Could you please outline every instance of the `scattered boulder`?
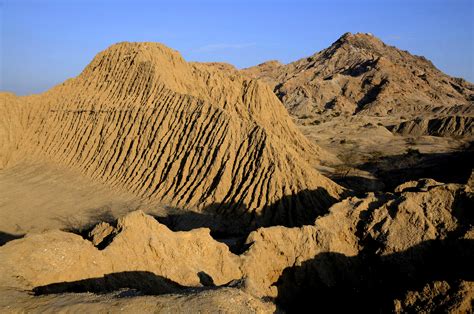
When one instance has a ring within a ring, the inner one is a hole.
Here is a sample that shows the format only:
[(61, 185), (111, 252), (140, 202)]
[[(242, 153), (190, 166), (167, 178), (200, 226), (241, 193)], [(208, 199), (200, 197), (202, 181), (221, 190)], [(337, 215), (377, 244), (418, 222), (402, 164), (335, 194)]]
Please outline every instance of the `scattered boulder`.
[(113, 235), (113, 234), (115, 230), (116, 229), (106, 222), (102, 222), (98, 224), (89, 232), (89, 234), (88, 235), (94, 245), (94, 246), (98, 246), (105, 241), (105, 239)]

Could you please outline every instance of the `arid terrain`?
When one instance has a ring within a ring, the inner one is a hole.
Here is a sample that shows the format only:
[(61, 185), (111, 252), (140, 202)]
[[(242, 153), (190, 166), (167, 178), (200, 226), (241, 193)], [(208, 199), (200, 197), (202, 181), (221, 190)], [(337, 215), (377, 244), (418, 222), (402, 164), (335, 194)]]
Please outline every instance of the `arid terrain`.
[(427, 59), (387, 45), (371, 34), (345, 34), (326, 49), (286, 65), (274, 60), (250, 68), (238, 69), (229, 64), (188, 62), (178, 52), (159, 43), (118, 43), (97, 54), (80, 74), (39, 95), (20, 96), (0, 91), (0, 312), (119, 312), (135, 313), (158, 312), (250, 313), (297, 312), (310, 308), (323, 312), (473, 312), (474, 290), (474, 84), (442, 73)]

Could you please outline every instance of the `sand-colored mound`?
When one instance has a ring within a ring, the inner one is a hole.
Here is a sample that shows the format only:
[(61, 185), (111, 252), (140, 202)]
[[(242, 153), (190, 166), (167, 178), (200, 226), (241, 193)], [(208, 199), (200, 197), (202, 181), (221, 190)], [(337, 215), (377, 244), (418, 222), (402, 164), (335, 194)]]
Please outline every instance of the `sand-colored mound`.
[[(439, 183), (433, 180), (420, 180), (406, 183), (397, 188), (395, 193), (377, 194), (371, 193), (363, 198), (352, 197), (334, 205), (326, 216), (318, 218), (314, 225), (297, 228), (276, 227), (262, 228), (250, 234), (246, 242), (248, 249), (240, 255), (232, 254), (226, 245), (211, 238), (208, 229), (199, 229), (186, 232), (172, 232), (153, 218), (138, 211), (121, 218), (116, 227), (99, 223), (87, 239), (71, 233), (52, 231), (12, 241), (0, 248), (0, 285), (14, 291), (20, 289), (32, 290), (39, 295), (66, 292), (113, 292), (122, 289), (131, 289), (147, 294), (170, 294), (183, 293), (192, 287), (204, 291), (210, 287), (233, 287), (258, 298), (273, 300), (280, 307), (295, 309), (309, 305), (317, 295), (320, 309), (349, 309), (396, 310), (417, 302), (421, 309), (442, 309), (445, 303), (437, 303), (437, 294), (433, 294), (430, 302), (425, 301), (431, 296), (426, 291), (418, 294), (417, 289), (442, 282), (450, 286), (465, 281), (459, 293), (444, 295), (452, 308), (462, 308), (472, 297), (471, 283), (474, 279), (471, 267), (474, 257), (472, 248), (473, 196), (469, 186)], [(348, 302), (337, 303), (342, 293)], [(441, 256), (451, 257), (441, 263)]]
[[(258, 292), (276, 297), (277, 288), (271, 284), (276, 282), (285, 268), (302, 264), (321, 253), (328, 252), (342, 254), (347, 257), (356, 256), (366, 250), (375, 250), (372, 254), (383, 255), (401, 252), (430, 240), (445, 240), (451, 232), (459, 232), (461, 236), (472, 222), (473, 215), (472, 210), (473, 198), (469, 188), (461, 185), (439, 183), (433, 180), (423, 180), (407, 183), (400, 187), (397, 194), (387, 194), (377, 195), (370, 192), (366, 198), (351, 197), (334, 205), (328, 215), (317, 219), (314, 226), (306, 226), (299, 229), (290, 229), (279, 227), (265, 228), (251, 233), (247, 241), (253, 245), (243, 256), (245, 263), (244, 273), (252, 274), (249, 279), (262, 289)], [(326, 284), (331, 285), (331, 273), (324, 274), (325, 269), (314, 269), (326, 280)], [(269, 256), (264, 261), (260, 256)]]
[[(459, 282), (464, 282), (460, 293), (444, 293), (445, 303), (439, 302), (436, 294), (422, 293), (425, 303), (419, 301), (417, 310), (441, 310), (449, 308), (443, 305), (449, 301), (451, 309), (464, 309), (472, 300), (474, 291), (470, 282), (474, 281), (471, 265), (474, 261), (473, 244), (469, 229), (473, 222), (473, 192), (465, 186), (440, 183), (428, 180), (408, 184), (395, 194), (370, 194), (364, 198), (350, 198), (333, 206), (328, 215), (317, 219), (315, 225), (289, 231), (279, 227), (258, 230), (248, 237), (254, 243), (243, 256), (249, 267), (249, 287), (263, 287), (260, 292), (274, 297), (278, 305), (292, 311), (305, 309), (317, 300), (319, 309), (325, 311), (347, 311), (356, 309), (372, 312), (383, 312), (410, 308), (411, 300), (416, 299), (408, 290), (421, 288), (441, 282), (456, 288)], [(260, 257), (264, 255), (276, 262), (265, 264)], [(343, 295), (345, 302), (339, 301)]]
[(0, 109), (6, 118), (2, 120), (0, 138), (9, 146), (0, 152), (1, 163), (5, 168), (20, 163), (26, 158), (30, 161), (47, 160), (68, 167), (79, 169), (84, 176), (106, 183), (109, 187), (130, 191), (145, 201), (158, 201), (166, 205), (241, 216), (242, 221), (263, 224), (279, 223), (293, 225), (311, 222), (318, 213), (322, 213), (342, 191), (340, 187), (314, 170), (314, 166), (322, 161), (335, 160), (333, 156), (312, 144), (296, 129), (284, 108), (266, 85), (246, 78), (220, 65), (188, 63), (175, 51), (157, 43), (119, 43), (98, 54), (78, 77), (67, 81), (40, 95), (16, 98), (10, 95), (0, 95), (6, 101)]
[(444, 136), (448, 136), (469, 137), (474, 135), (474, 117), (458, 116), (447, 116), (447, 117), (427, 119), (418, 118), (413, 120), (403, 122), (388, 128), (393, 132), (404, 135), (423, 136), (421, 135)]
[(273, 87), (276, 94), (294, 116), (302, 118), (326, 114), (331, 115), (345, 113), (359, 113), (383, 115), (399, 113), (408, 116), (418, 116), (421, 111), (429, 112), (436, 107), (451, 107), (457, 105), (471, 105), (474, 98), (474, 86), (465, 80), (450, 77), (440, 71), (429, 61), (423, 57), (415, 56), (409, 53), (387, 45), (371, 34), (355, 34), (347, 33), (326, 49), (311, 56), (283, 66), (274, 62), (262, 64), (242, 71), (245, 75), (262, 79)]
[[(188, 232), (173, 232), (150, 216), (145, 215), (140, 211), (136, 211), (119, 220), (117, 226), (100, 242), (108, 241), (102, 244), (105, 248), (96, 247), (89, 241), (76, 234), (60, 231), (51, 231), (26, 237), (6, 244), (1, 251), (2, 264), (0, 268), (3, 286), (31, 289), (56, 283), (77, 281), (85, 279), (103, 277), (107, 274), (144, 271), (166, 278), (182, 286), (201, 286), (204, 277), (216, 285), (222, 285), (241, 277), (238, 258), (231, 253), (226, 245), (215, 241), (209, 234), (209, 229), (198, 229)], [(93, 234), (96, 240), (97, 229)]]

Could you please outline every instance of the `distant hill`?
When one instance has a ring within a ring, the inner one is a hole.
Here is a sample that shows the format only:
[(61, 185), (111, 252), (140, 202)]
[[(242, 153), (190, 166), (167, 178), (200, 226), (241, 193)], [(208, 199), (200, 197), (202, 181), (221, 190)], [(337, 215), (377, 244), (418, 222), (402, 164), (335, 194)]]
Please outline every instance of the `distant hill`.
[(427, 59), (387, 45), (371, 34), (356, 34), (346, 33), (328, 48), (309, 57), (284, 65), (274, 61), (267, 62), (241, 71), (245, 75), (255, 78), (259, 78), (268, 83), (293, 116), (297, 118), (303, 118), (325, 115), (332, 116), (342, 114), (361, 114), (382, 116), (386, 115), (401, 114), (408, 118), (417, 116), (423, 112), (444, 111), (455, 106), (457, 111), (473, 113), (474, 85), (460, 78), (453, 78), (440, 71)]

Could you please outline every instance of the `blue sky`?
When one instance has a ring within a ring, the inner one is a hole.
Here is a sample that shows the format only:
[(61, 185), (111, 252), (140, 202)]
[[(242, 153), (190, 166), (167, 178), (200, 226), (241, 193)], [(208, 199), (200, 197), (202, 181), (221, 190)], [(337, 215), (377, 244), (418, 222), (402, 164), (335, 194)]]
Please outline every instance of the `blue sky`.
[(42, 92), (67, 79), (78, 75), (97, 53), (114, 43), (122, 41), (154, 41), (161, 42), (181, 52), (187, 61), (219, 61), (228, 62), (240, 68), (254, 65), (270, 59), (277, 59), (285, 63), (307, 56), (327, 47), (345, 32), (370, 32), (390, 44), (428, 58), (440, 69), (451, 75), (474, 81), (474, 0), (399, 0), (357, 1), (239, 0), (170, 1), (70, 0), (0, 0), (0, 90), (14, 92), (21, 95)]

